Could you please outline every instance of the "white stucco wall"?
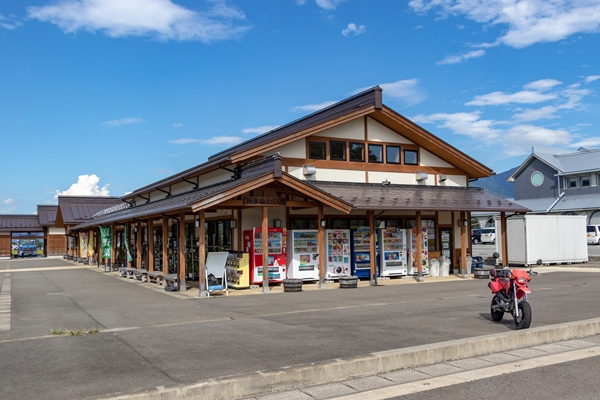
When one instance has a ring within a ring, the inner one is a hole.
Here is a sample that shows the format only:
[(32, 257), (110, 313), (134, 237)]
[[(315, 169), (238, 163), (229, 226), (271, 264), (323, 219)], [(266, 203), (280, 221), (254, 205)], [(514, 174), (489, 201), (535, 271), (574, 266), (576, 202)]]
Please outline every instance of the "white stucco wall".
[(288, 144), (269, 151), (267, 153), (263, 153), (264, 156), (268, 156), (279, 152), (280, 155), (285, 158), (299, 158), (303, 159), (307, 158), (306, 151), (306, 139), (303, 138)]
[(408, 184), (415, 185), (419, 184), (428, 185), (435, 185), (435, 179), (432, 174), (428, 174), (427, 180), (420, 182), (417, 181), (415, 177), (415, 173), (405, 173), (389, 172), (373, 171), (369, 171), (368, 175), (369, 177), (369, 183), (378, 183), (382, 182), (386, 180), (394, 184)]
[(466, 176), (458, 175), (446, 175), (446, 181), (440, 182), (438, 182), (438, 185), (443, 186), (457, 187), (455, 186), (465, 187), (467, 184), (467, 178)]
[(351, 139), (360, 140), (365, 140), (364, 126), (364, 122), (363, 118), (356, 118), (356, 119), (326, 130), (320, 132), (316, 134), (317, 136), (335, 138)]
[(421, 148), (420, 151), (420, 165), (423, 166), (438, 167), (442, 167), (453, 168), (454, 166), (446, 162), (425, 149)]
[(370, 118), (367, 118), (367, 123), (368, 141), (374, 141), (387, 142), (403, 144), (414, 144), (414, 143), (392, 130), (376, 121)]

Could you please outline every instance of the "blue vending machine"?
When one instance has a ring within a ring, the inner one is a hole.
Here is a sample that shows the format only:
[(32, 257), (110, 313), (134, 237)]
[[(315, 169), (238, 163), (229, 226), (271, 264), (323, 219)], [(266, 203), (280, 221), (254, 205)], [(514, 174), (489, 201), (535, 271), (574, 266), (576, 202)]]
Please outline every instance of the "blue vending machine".
[[(370, 279), (371, 269), (370, 244), (369, 231), (369, 227), (359, 227), (356, 229), (351, 230), (351, 259), (352, 263), (351, 268), (352, 275), (357, 277), (360, 279)], [(377, 276), (379, 276), (378, 260), (376, 256), (375, 260), (377, 267)], [(378, 237), (374, 235), (376, 242)], [(377, 242), (375, 247), (377, 253)]]

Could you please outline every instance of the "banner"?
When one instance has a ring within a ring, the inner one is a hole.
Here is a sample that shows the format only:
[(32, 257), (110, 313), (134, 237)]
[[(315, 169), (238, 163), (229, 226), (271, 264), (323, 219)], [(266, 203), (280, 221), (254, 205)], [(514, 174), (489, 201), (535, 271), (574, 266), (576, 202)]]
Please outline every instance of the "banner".
[(87, 233), (79, 233), (79, 257), (82, 258), (87, 258), (88, 254), (87, 255), (88, 244), (87, 237)]
[(128, 229), (128, 225), (125, 225), (124, 238), (125, 245), (127, 256), (127, 261), (132, 263), (133, 259), (130, 252), (129, 246)]
[(101, 250), (102, 254), (102, 258), (108, 259), (112, 259), (112, 227), (108, 226), (100, 226)]

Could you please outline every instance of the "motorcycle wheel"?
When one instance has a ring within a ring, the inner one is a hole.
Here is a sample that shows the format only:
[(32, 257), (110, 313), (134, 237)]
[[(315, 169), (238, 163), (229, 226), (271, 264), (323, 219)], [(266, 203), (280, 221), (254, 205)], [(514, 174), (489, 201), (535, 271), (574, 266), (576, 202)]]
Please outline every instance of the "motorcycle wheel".
[(495, 295), (492, 300), (491, 307), (491, 316), (493, 321), (496, 322), (500, 322), (503, 318), (504, 312), (499, 310), (495, 310), (493, 306), (498, 306), (501, 304), (501, 300), (500, 296), (496, 295)]
[(519, 317), (514, 317), (516, 329), (518, 330), (522, 329), (526, 329), (530, 327), (532, 319), (532, 312), (530, 304), (526, 301), (522, 301), (518, 303), (519, 313)]

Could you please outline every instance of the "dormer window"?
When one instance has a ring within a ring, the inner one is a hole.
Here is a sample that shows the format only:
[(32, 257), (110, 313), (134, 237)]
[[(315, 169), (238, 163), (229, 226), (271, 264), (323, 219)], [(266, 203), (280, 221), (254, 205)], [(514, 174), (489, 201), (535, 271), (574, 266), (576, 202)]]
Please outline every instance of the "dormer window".
[(584, 175), (586, 176), (582, 176), (579, 178), (580, 182), (580, 187), (587, 187), (591, 186), (591, 176), (589, 175)]
[(577, 178), (575, 177), (569, 177), (567, 178), (566, 179), (566, 184), (567, 188), (577, 188)]

